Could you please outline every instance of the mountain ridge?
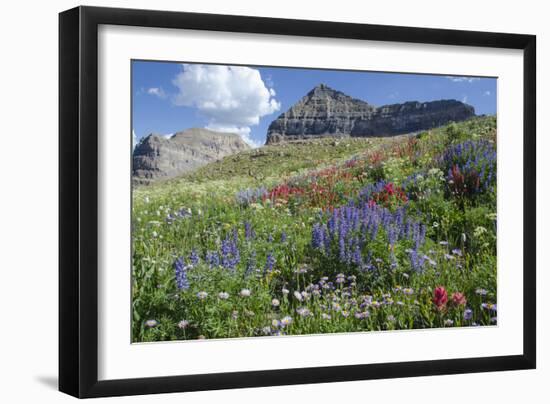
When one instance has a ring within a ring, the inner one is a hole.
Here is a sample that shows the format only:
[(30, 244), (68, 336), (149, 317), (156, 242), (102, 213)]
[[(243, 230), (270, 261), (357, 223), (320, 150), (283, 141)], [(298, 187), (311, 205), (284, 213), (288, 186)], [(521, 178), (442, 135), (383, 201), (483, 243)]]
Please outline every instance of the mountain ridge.
[(190, 128), (173, 134), (169, 137), (152, 133), (140, 141), (136, 146), (133, 153), (132, 175), (134, 182), (144, 184), (163, 178), (171, 178), (193, 170), (201, 166), (238, 152), (251, 149), (239, 135), (234, 133), (218, 132), (200, 128)]
[(269, 125), (266, 140), (266, 145), (291, 140), (297, 140), (306, 138), (331, 136), (342, 137), (350, 136), (355, 137), (388, 136), (403, 134), (432, 128), (446, 124), (452, 121), (462, 121), (475, 116), (474, 107), (456, 100), (439, 100), (427, 102), (409, 101), (398, 104), (390, 104), (377, 107), (365, 101), (350, 96), (321, 83), (315, 87)]

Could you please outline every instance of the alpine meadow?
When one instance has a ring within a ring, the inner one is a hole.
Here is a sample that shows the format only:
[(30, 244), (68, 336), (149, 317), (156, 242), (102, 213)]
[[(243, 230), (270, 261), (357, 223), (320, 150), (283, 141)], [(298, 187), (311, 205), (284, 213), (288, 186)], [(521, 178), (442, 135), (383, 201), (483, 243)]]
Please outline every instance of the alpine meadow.
[(497, 155), (496, 79), (359, 72), (322, 71), (148, 62), (142, 61), (133, 66), (133, 109), (134, 145), (132, 169), (132, 296), (132, 342), (258, 337), (456, 327), (496, 326), (497, 322)]

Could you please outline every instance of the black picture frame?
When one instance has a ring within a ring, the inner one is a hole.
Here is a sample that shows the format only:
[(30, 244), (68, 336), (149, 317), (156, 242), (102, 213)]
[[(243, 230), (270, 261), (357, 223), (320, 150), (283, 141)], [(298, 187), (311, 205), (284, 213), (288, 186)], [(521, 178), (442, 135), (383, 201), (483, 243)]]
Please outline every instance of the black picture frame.
[[(534, 369), (536, 365), (536, 106), (536, 36), (528, 35), (419, 28), (285, 19), (110, 8), (76, 7), (59, 15), (59, 307), (59, 391), (81, 398), (143, 394), (345, 381), (525, 369)], [(98, 28), (100, 24), (301, 36), (447, 45), (518, 49), (524, 51), (523, 114), (524, 169), (523, 210), (523, 351), (521, 355), (307, 368), (98, 381), (98, 138)]]

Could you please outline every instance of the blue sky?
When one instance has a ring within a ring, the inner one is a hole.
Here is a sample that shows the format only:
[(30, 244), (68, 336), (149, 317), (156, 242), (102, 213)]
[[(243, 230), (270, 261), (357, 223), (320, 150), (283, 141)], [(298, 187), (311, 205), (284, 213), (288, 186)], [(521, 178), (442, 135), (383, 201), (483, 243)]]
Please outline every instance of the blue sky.
[(151, 133), (170, 134), (192, 127), (205, 127), (215, 130), (237, 132), (250, 143), (258, 145), (264, 144), (268, 125), (319, 83), (323, 83), (335, 89), (378, 106), (409, 101), (429, 101), (443, 99), (456, 99), (474, 106), (476, 114), (496, 114), (496, 100), (497, 80), (493, 78), (475, 78), (471, 77), (344, 71), (288, 68), (254, 67), (235, 67), (220, 65), (184, 64), (169, 62), (132, 61), (132, 93), (133, 99), (132, 126), (137, 140)]

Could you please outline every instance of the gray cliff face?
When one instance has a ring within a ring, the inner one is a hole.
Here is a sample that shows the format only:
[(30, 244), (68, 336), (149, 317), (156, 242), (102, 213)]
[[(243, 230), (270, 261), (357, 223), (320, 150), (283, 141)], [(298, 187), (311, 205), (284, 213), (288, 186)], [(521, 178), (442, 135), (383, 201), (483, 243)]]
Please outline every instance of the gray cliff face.
[(266, 144), (275, 143), (286, 140), (295, 140), (308, 137), (323, 136), (348, 136), (352, 131), (356, 120), (369, 120), (376, 111), (375, 107), (363, 101), (348, 96), (341, 92), (334, 90), (323, 84), (320, 84), (312, 90), (296, 104), (269, 125)]
[(271, 144), (285, 141), (328, 136), (353, 136), (357, 137), (398, 135), (432, 128), (443, 125), (452, 121), (461, 121), (476, 115), (473, 107), (455, 100), (444, 100), (420, 103), (415, 101), (378, 107), (348, 96), (341, 92), (332, 89), (323, 84), (319, 84), (297, 103), (271, 123), (268, 129), (266, 144)]
[(157, 179), (174, 177), (229, 155), (250, 149), (238, 134), (216, 132), (205, 129), (192, 128), (175, 134), (168, 138), (164, 136), (152, 134), (143, 139), (136, 147), (133, 153), (133, 178), (136, 183), (147, 183)]

